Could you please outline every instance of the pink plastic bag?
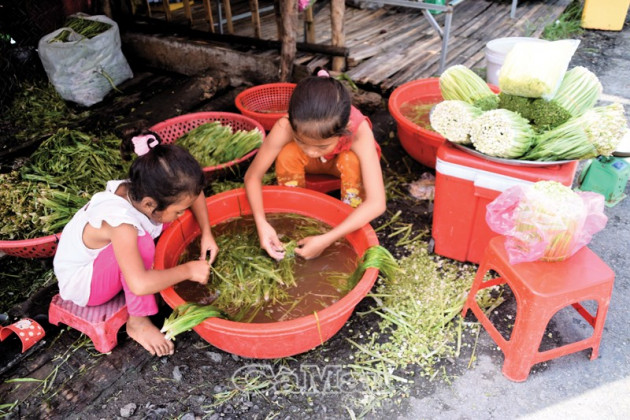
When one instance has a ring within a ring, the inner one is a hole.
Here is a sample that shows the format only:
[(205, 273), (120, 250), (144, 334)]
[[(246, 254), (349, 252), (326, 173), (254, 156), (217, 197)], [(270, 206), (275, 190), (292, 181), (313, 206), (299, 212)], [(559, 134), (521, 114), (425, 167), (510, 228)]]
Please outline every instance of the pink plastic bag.
[(532, 261), (560, 261), (566, 259), (590, 242), (592, 235), (606, 227), (607, 218), (604, 214), (604, 198), (601, 194), (590, 192), (574, 192), (567, 187), (554, 181), (543, 181), (527, 186), (515, 186), (505, 191), (486, 207), (486, 221), (492, 230), (507, 237), (505, 247), (511, 264)]

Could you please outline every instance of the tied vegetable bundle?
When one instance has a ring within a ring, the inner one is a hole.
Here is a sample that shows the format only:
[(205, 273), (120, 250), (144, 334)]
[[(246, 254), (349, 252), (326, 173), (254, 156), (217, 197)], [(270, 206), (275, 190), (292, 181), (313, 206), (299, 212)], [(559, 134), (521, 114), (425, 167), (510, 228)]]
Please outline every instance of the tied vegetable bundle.
[(175, 308), (169, 317), (164, 322), (161, 332), (165, 333), (165, 338), (169, 340), (175, 340), (175, 336), (190, 330), (205, 320), (211, 317), (227, 318), (226, 314), (217, 308), (211, 305), (201, 305), (193, 303), (185, 303)]
[[(565, 73), (558, 89), (550, 99), (519, 96), (502, 92), (498, 96), (500, 108), (483, 111), (474, 100), (457, 98), (449, 90), (441, 92), (446, 100), (436, 105), (431, 112), (430, 119), (433, 129), (451, 142), (473, 146), (477, 151), (493, 157), (539, 161), (586, 159), (600, 155), (611, 156), (628, 129), (623, 107), (616, 103), (606, 106), (594, 107), (602, 91), (601, 83), (593, 73), (582, 67), (575, 67)], [(454, 73), (462, 79), (471, 77), (469, 73), (459, 71), (451, 74), (448, 79), (452, 81)], [(466, 85), (471, 83), (461, 80), (459, 84)]]
[(580, 116), (595, 106), (602, 92), (602, 86), (595, 74), (583, 67), (578, 66), (566, 72), (556, 93), (550, 100), (539, 98), (531, 98), (507, 94), (503, 91), (499, 95), (501, 108), (508, 109), (517, 113), (529, 120), (536, 130), (540, 132), (554, 128), (569, 120)]
[(574, 192), (569, 188), (555, 181), (541, 181), (532, 185), (512, 187), (504, 192), (487, 206), (486, 221), (492, 230), (503, 235), (507, 236), (506, 247), (511, 264), (528, 261), (561, 261), (571, 256), (590, 241), (593, 234), (604, 228), (608, 218), (603, 214), (604, 200), (602, 195), (590, 192)]
[(261, 145), (262, 141), (262, 134), (257, 128), (249, 131), (240, 130), (233, 133), (232, 126), (225, 126), (216, 120), (215, 122), (203, 124), (179, 138), (176, 143), (185, 148), (199, 161), (202, 166), (207, 167), (214, 166), (232, 161), (240, 158), (244, 156)]

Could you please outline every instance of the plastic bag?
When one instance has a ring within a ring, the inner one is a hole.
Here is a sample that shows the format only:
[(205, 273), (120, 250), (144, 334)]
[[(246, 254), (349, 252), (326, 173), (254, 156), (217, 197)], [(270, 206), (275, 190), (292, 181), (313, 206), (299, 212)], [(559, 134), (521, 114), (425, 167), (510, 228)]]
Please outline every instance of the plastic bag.
[(569, 63), (579, 44), (580, 40), (562, 40), (544, 43), (521, 42), (516, 44), (507, 55), (499, 73), (499, 87), (503, 93), (525, 97), (551, 99), (553, 98), (567, 70)]
[(604, 198), (601, 194), (590, 192), (574, 192), (568, 187), (554, 181), (542, 181), (528, 186), (518, 185), (510, 188), (502, 193), (486, 207), (486, 221), (492, 230), (507, 237), (505, 246), (511, 264), (532, 261), (560, 261), (569, 257), (591, 241), (592, 235), (606, 227), (607, 218), (604, 214)]
[[(69, 28), (61, 28), (41, 38), (38, 44), (38, 50), (41, 61), (50, 81), (62, 98), (86, 106), (90, 106), (101, 101), (109, 91), (119, 84), (134, 76), (121, 50), (121, 41), (117, 24), (105, 16), (97, 16), (77, 16), (86, 19), (95, 20), (112, 25), (109, 29), (90, 39), (81, 36)], [(69, 42), (49, 42), (64, 30), (72, 31)]]

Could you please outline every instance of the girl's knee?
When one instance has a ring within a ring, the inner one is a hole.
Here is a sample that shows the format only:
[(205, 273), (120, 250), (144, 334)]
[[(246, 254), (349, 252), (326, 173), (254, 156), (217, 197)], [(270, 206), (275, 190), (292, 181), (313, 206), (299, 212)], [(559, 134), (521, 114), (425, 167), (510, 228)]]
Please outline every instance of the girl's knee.
[(292, 142), (285, 145), (277, 157), (275, 164), (277, 181), (279, 185), (293, 186), (300, 187), (304, 187), (305, 182), (304, 180), (305, 168), (308, 158), (304, 154), (296, 143)]
[(290, 142), (283, 147), (278, 155), (276, 159), (276, 168), (277, 166), (290, 168), (296, 166), (304, 166), (303, 159), (303, 153), (299, 147), (295, 142)]

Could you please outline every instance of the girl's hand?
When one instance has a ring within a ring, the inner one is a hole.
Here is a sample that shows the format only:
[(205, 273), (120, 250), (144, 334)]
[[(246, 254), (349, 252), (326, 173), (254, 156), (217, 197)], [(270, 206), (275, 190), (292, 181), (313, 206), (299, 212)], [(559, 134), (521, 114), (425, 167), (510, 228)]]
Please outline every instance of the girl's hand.
[[(210, 232), (206, 233), (207, 234), (202, 234), (201, 239), (201, 244), (200, 249), (201, 251), (199, 259), (206, 261), (211, 265), (214, 261), (218, 253), (219, 249), (213, 236)], [(210, 251), (210, 257), (208, 261), (206, 258), (207, 252), (205, 251)]]
[(301, 239), (298, 243), (298, 247), (295, 249), (295, 253), (305, 259), (312, 259), (317, 257), (331, 244), (327, 238), (323, 235), (319, 235), (317, 236), (312, 236)]
[(196, 282), (200, 284), (207, 284), (209, 279), (211, 266), (207, 261), (195, 260), (186, 263), (187, 268), (188, 268), (190, 273), (189, 280)]
[(275, 230), (267, 221), (261, 223), (258, 232), (261, 247), (273, 258), (278, 261), (283, 260), (285, 253), (284, 247), (279, 239)]

